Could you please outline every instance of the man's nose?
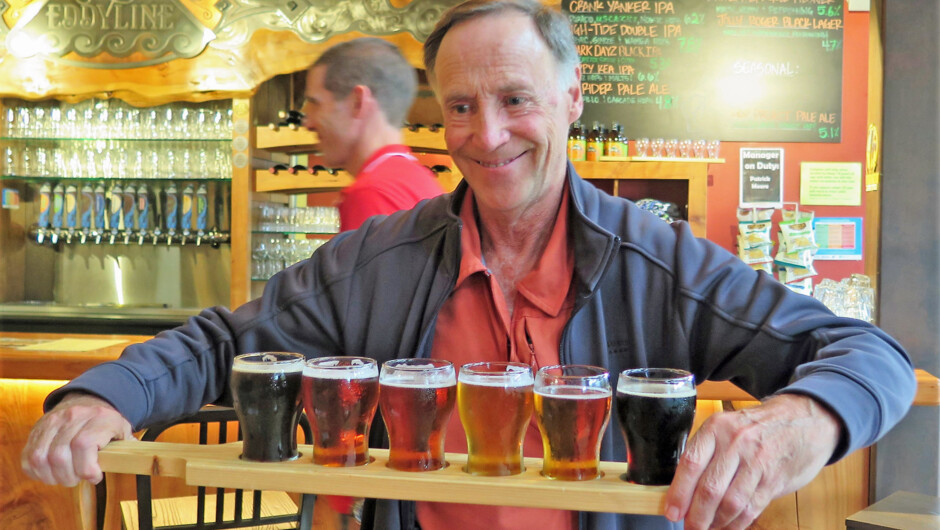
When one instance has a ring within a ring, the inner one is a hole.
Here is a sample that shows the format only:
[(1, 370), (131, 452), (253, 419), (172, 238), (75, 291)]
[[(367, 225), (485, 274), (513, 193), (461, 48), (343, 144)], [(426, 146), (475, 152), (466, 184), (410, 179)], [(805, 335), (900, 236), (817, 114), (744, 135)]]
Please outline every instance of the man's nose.
[(315, 131), (311, 109), (309, 108), (310, 106), (305, 104), (302, 108), (303, 117), (301, 121), (301, 125), (308, 130)]
[(481, 109), (476, 115), (473, 120), (473, 130), (474, 136), (479, 147), (486, 150), (494, 150), (508, 141), (509, 135), (504, 118), (498, 109)]

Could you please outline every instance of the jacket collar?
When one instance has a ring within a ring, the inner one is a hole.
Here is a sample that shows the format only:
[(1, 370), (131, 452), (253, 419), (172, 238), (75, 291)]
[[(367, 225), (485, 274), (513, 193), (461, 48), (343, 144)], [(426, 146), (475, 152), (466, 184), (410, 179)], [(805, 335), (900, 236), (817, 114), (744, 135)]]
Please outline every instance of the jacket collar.
[[(568, 235), (572, 242), (572, 247), (575, 258), (573, 280), (576, 286), (577, 299), (585, 298), (593, 292), (609, 264), (612, 255), (620, 245), (620, 237), (601, 227), (595, 220), (599, 218), (600, 212), (599, 196), (602, 192), (579, 176), (569, 160), (565, 174), (568, 181), (569, 205), (568, 219), (569, 227)], [(447, 211), (449, 221), (462, 228), (460, 217), (460, 208), (469, 188), (466, 180), (462, 180), (451, 195)], [(459, 251), (459, 235), (456, 242)], [(460, 260), (458, 255), (457, 264)]]

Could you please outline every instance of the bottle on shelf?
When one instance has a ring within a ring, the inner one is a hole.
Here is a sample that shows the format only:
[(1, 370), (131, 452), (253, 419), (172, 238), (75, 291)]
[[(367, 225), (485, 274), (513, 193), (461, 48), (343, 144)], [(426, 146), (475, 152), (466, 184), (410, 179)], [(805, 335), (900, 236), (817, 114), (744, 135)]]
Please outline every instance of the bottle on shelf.
[(280, 171), (284, 170), (288, 170), (288, 166), (283, 164), (277, 164), (269, 168), (269, 172), (273, 174), (277, 174)]
[(591, 130), (587, 137), (586, 150), (586, 161), (598, 161), (604, 152), (604, 140), (606, 135), (605, 128), (596, 121), (595, 121)]
[(611, 127), (607, 132), (605, 140), (604, 153), (606, 156), (617, 157), (622, 157), (626, 156), (627, 150), (626, 139), (623, 135), (622, 131), (622, 127), (618, 122), (613, 122)]
[(277, 123), (269, 123), (269, 128), (275, 131), (279, 130), (280, 127), (287, 127), (292, 130), (298, 130), (302, 126), (302, 122), (305, 116), (300, 110), (282, 110), (278, 112), (278, 118), (281, 120)]
[(567, 142), (567, 148), (568, 158), (572, 161), (582, 161), (586, 160), (586, 139), (580, 121), (575, 121), (569, 129), (569, 134)]

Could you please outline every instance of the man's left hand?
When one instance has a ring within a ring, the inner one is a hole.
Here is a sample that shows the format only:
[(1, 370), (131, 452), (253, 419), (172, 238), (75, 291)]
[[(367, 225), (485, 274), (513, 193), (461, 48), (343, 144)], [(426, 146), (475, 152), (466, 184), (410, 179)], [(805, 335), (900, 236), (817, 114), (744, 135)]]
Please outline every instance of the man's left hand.
[(673, 521), (684, 520), (686, 530), (714, 528), (744, 529), (754, 521), (773, 499), (797, 490), (811, 481), (832, 456), (841, 434), (841, 423), (831, 412), (810, 397), (793, 394), (783, 394), (774, 397), (757, 407), (710, 416), (688, 443), (666, 497), (666, 517)]

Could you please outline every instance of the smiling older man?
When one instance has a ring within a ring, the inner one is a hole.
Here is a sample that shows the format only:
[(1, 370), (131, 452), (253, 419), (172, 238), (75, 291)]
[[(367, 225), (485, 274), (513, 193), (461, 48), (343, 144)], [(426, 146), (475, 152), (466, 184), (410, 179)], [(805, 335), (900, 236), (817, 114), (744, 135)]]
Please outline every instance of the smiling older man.
[[(100, 480), (95, 451), (111, 439), (129, 436), (131, 429), (191, 412), (206, 403), (229, 401), (228, 379), (234, 354), (265, 350), (301, 351), (312, 357), (350, 352), (384, 360), (401, 357), (435, 357), (454, 361), (515, 360), (537, 367), (560, 363), (604, 366), (613, 374), (637, 366), (674, 367), (692, 371), (698, 380), (731, 380), (766, 401), (756, 408), (712, 416), (691, 440), (667, 496), (666, 517), (658, 517), (378, 500), (366, 503), (364, 527), (395, 529), (611, 528), (630, 529), (727, 527), (744, 529), (773, 499), (806, 484), (824, 465), (880, 438), (907, 412), (915, 388), (911, 363), (899, 344), (879, 329), (861, 321), (836, 317), (817, 301), (795, 293), (710, 242), (693, 237), (685, 223), (668, 225), (624, 199), (611, 197), (579, 178), (565, 159), (566, 128), (582, 111), (578, 61), (566, 19), (534, 0), (468, 1), (447, 12), (425, 44), (425, 59), (433, 86), (443, 107), (447, 144), (465, 179), (453, 194), (427, 201), (412, 210), (369, 220), (358, 230), (339, 235), (305, 261), (273, 277), (263, 297), (233, 311), (210, 309), (181, 327), (127, 349), (120, 360), (93, 369), (52, 394), (23, 454), (24, 469), (39, 480), (70, 485), (81, 479)], [(623, 437), (607, 429), (600, 452), (604, 460), (625, 460)], [(463, 450), (465, 441), (453, 418), (446, 439), (447, 451)], [(536, 428), (531, 426), (524, 445), (527, 457), (542, 454)], [(373, 429), (372, 445), (387, 444), (383, 430)]]

